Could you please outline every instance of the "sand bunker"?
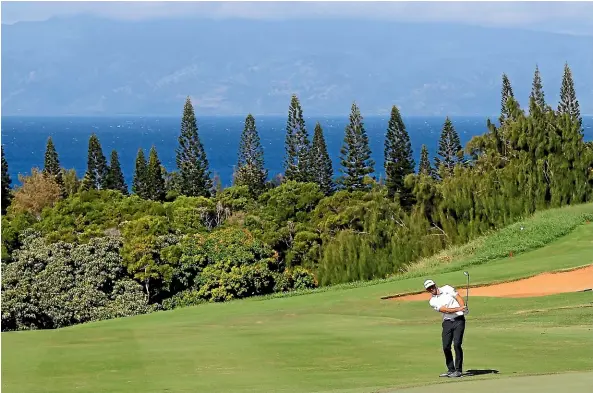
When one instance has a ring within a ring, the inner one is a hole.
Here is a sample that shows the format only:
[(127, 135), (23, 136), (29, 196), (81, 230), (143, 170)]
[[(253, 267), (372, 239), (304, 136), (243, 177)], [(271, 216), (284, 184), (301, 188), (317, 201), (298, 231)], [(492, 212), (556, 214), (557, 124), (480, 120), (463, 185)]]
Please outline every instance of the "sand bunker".
[[(568, 271), (553, 273), (544, 273), (528, 278), (504, 283), (473, 287), (470, 284), (470, 296), (503, 297), (510, 297), (514, 298), (543, 296), (561, 293), (576, 292), (593, 288), (593, 264), (586, 267)], [(429, 300), (430, 294), (423, 292), (424, 293), (400, 296), (390, 296), (385, 298), (401, 301)], [(456, 288), (462, 296), (466, 297), (466, 286)]]

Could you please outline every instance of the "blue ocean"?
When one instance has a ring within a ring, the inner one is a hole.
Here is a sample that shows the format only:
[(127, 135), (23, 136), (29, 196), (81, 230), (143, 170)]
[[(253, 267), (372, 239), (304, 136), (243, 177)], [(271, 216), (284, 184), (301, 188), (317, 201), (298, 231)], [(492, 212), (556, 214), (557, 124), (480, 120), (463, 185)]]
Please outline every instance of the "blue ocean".
[[(112, 149), (117, 149), (127, 185), (131, 188), (136, 155), (139, 148), (144, 148), (146, 156), (152, 145), (156, 147), (160, 160), (169, 171), (176, 169), (175, 156), (180, 129), (181, 117), (142, 117), (138, 116), (100, 117), (1, 117), (1, 135), (13, 185), (19, 185), (18, 174), (29, 174), (32, 167), (43, 167), (45, 147), (48, 137), (52, 136), (62, 167), (75, 169), (80, 178), (86, 170), (88, 139), (93, 132), (97, 135), (108, 160)], [(198, 132), (206, 150), (212, 175), (218, 174), (224, 187), (231, 185), (233, 171), (236, 164), (240, 137), (244, 124), (244, 117), (235, 116), (217, 117), (198, 117)], [(264, 151), (265, 164), (271, 178), (284, 171), (282, 167), (285, 149), (286, 116), (258, 116), (255, 121)], [(404, 122), (410, 135), (414, 155), (417, 165), (422, 144), (426, 144), (432, 161), (438, 146), (438, 141), (445, 117), (404, 117)], [(312, 140), (315, 123), (319, 121), (323, 129), (329, 153), (334, 164), (335, 175), (339, 176), (340, 152), (348, 119), (346, 115), (339, 117), (305, 117), (307, 129)], [(370, 141), (376, 176), (383, 174), (384, 138), (389, 118), (385, 115), (364, 117), (364, 123)], [(486, 116), (476, 117), (451, 117), (463, 145), (475, 135), (483, 134), (486, 130)], [(584, 117), (585, 140), (593, 140), (593, 117)], [(490, 118), (495, 121), (496, 115)]]

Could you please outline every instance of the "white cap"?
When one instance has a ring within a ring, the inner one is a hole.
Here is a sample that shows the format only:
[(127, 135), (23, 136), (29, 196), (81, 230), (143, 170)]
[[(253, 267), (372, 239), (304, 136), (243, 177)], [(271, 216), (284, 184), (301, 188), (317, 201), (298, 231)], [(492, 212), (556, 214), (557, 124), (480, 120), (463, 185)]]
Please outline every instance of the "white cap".
[(424, 282), (424, 286), (426, 290), (427, 289), (432, 286), (435, 285), (436, 285), (433, 280), (428, 279)]

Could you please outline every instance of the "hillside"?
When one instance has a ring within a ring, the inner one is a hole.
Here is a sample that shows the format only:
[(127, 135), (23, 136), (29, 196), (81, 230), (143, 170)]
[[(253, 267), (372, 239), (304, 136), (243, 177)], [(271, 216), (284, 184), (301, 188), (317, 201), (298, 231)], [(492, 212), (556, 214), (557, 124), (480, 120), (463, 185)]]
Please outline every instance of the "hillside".
[(583, 114), (593, 113), (593, 81), (588, 76), (593, 66), (593, 37), (496, 28), (485, 28), (439, 23), (396, 23), (383, 21), (313, 20), (274, 21), (174, 19), (132, 22), (78, 16), (38, 22), (24, 22), (2, 26), (2, 115), (73, 115), (154, 114), (178, 115), (185, 96), (191, 95), (200, 115), (253, 114), (284, 114), (292, 93), (298, 94), (308, 115), (344, 114), (355, 99), (366, 115), (386, 114), (394, 103), (407, 115), (487, 115), (499, 112), (501, 74), (508, 73), (520, 102), (526, 102), (536, 63), (541, 70), (547, 102), (557, 102), (564, 62), (571, 65)]
[[(36, 392), (146, 392), (235, 391), (320, 392), (324, 391), (363, 392), (444, 382), (437, 377), (442, 369), (440, 342), (440, 316), (421, 301), (380, 300), (384, 294), (416, 291), (428, 274), (438, 282), (463, 287), (466, 281), (460, 269), (469, 270), (475, 285), (521, 278), (544, 272), (593, 264), (592, 226), (593, 203), (543, 212), (471, 243), (461, 249), (449, 250), (434, 259), (450, 254), (452, 259), (432, 267), (425, 262), (402, 277), (371, 283), (333, 287), (314, 294), (263, 300), (255, 298), (220, 304), (211, 304), (127, 318), (80, 325), (58, 330), (2, 333), (3, 391)], [(503, 385), (508, 393), (525, 386), (583, 391), (593, 371), (590, 355), (593, 338), (589, 321), (593, 315), (590, 292), (565, 293), (541, 297), (503, 298), (473, 296), (470, 291), (470, 309), (464, 347), (468, 369), (493, 369), (499, 373), (469, 378), (475, 381), (438, 387), (442, 392), (465, 391), (470, 388), (492, 393)], [(507, 379), (511, 376), (557, 373), (568, 371), (590, 371), (567, 376)], [(512, 257), (492, 258), (504, 248), (522, 251)], [(523, 237), (515, 235), (519, 227), (528, 228)]]

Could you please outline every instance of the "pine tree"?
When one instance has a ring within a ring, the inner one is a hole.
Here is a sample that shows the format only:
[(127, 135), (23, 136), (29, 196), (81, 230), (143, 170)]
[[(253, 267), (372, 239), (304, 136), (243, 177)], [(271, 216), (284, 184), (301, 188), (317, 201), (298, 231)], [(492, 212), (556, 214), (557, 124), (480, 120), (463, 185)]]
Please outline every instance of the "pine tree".
[(579, 103), (577, 99), (572, 76), (572, 73), (567, 63), (565, 63), (564, 72), (560, 93), (560, 101), (558, 107), (558, 112), (561, 114), (568, 113), (574, 122), (578, 123), (579, 128), (582, 128), (582, 120), (580, 112)]
[(325, 195), (329, 195), (335, 191), (335, 185), (333, 181), (333, 171), (332, 162), (328, 153), (326, 143), (323, 134), (322, 126), (317, 121), (315, 128), (311, 151), (311, 160), (313, 180), (318, 184), (321, 190)]
[(414, 172), (415, 164), (409, 136), (402, 119), (398, 108), (394, 105), (392, 109), (385, 140), (385, 148), (384, 152), (385, 160), (384, 165), (386, 176), (386, 184), (388, 191), (388, 195), (392, 196), (399, 192), (401, 200), (404, 194), (409, 194), (409, 190), (404, 190), (404, 178), (408, 175)]
[(216, 172), (213, 177), (211, 192), (212, 196), (215, 197), (220, 194), (224, 190), (222, 184), (221, 177)]
[(5, 157), (4, 150), (4, 144), (1, 147), (1, 214), (4, 215), (9, 207), (13, 197), (11, 187), (12, 180), (11, 179), (8, 170), (8, 164)]
[(44, 166), (43, 173), (48, 176), (52, 176), (64, 194), (64, 184), (58, 156), (57, 152), (54, 145), (51, 137), (49, 137), (47, 142), (44, 161)]
[(133, 179), (132, 192), (144, 199), (149, 199), (148, 188), (147, 184), (148, 170), (147, 164), (144, 153), (142, 147), (138, 151), (135, 164), (135, 170)]
[(83, 181), (83, 186), (85, 190), (94, 189), (105, 189), (107, 184), (107, 178), (108, 168), (105, 156), (103, 154), (99, 140), (95, 134), (92, 134), (89, 140), (87, 164), (87, 169)]
[(421, 174), (429, 176), (434, 176), (433, 169), (430, 162), (429, 158), (429, 154), (426, 145), (423, 144), (421, 148), (421, 154), (419, 166), (419, 174)]
[(341, 170), (342, 175), (339, 180), (342, 187), (350, 191), (367, 189), (369, 187), (364, 183), (364, 178), (374, 172), (374, 162), (371, 158), (371, 151), (369, 145), (368, 137), (364, 128), (363, 119), (359, 109), (355, 102), (351, 106), (350, 123), (346, 126), (345, 131), (344, 143), (341, 149)]
[(107, 189), (110, 189), (120, 191), (124, 195), (128, 195), (128, 188), (126, 184), (119, 160), (117, 150), (112, 150), (110, 159), (110, 163), (107, 176)]
[(545, 97), (543, 89), (542, 81), (539, 70), (537, 65), (536, 65), (530, 98), (529, 109), (530, 115), (534, 115), (538, 113), (543, 113), (546, 108)]
[(438, 173), (442, 178), (442, 173), (449, 176), (452, 175), (455, 165), (463, 162), (463, 152), (459, 137), (449, 117), (447, 117), (443, 126), (440, 138), (437, 155), (443, 158), (435, 157), (435, 166)]
[(249, 113), (245, 121), (245, 126), (242, 134), (239, 148), (237, 170), (235, 178), (235, 184), (248, 186), (250, 193), (254, 196), (260, 195), (265, 189), (265, 183), (269, 172), (264, 167), (264, 153), (256, 127), (254, 117)]
[(146, 178), (145, 176), (146, 184), (146, 194), (148, 199), (159, 201), (164, 201), (166, 193), (165, 180), (163, 176), (161, 163), (158, 156), (155, 146), (152, 146), (149, 155), (148, 165), (146, 169)]
[(88, 172), (86, 172), (82, 179), (81, 183), (80, 188), (83, 191), (88, 191), (95, 188), (94, 187), (94, 186), (96, 182), (92, 177), (92, 175)]
[(310, 160), (310, 144), (300, 103), (296, 95), (293, 94), (290, 103), (286, 129), (287, 130), (285, 143), (286, 153), (284, 165), (285, 171), (285, 176), (287, 180), (293, 180), (301, 182), (307, 182), (312, 180)]
[(189, 96), (185, 102), (181, 126), (181, 130), (179, 138), (179, 146), (176, 150), (176, 163), (179, 170), (179, 190), (182, 195), (189, 196), (210, 196), (210, 190), (212, 186), (212, 181), (210, 177), (209, 165), (203, 145), (199, 139), (197, 123), (193, 107)]
[(502, 80), (501, 103), (501, 114), (499, 120), (501, 126), (505, 121), (511, 117), (507, 104), (508, 99), (512, 97), (514, 98), (514, 94), (511, 85), (510, 81), (507, 75), (503, 73)]

